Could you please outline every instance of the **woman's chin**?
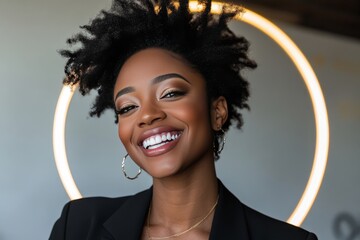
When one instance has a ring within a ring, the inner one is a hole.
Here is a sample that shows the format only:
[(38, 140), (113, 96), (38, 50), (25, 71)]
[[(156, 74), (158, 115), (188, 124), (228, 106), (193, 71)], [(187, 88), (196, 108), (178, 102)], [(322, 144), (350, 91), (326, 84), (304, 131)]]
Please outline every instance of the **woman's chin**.
[(162, 168), (160, 169), (156, 169), (148, 171), (149, 174), (152, 178), (157, 179), (167, 179), (173, 177), (177, 175), (179, 175), (179, 171), (177, 169), (173, 168)]

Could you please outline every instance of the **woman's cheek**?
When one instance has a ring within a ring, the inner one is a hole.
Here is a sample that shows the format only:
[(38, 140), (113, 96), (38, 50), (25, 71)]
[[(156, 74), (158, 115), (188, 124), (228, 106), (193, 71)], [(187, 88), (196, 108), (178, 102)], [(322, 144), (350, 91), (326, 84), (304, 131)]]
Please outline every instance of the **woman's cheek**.
[(118, 126), (118, 135), (120, 139), (120, 140), (124, 145), (126, 144), (126, 140), (128, 133), (127, 133), (129, 128), (126, 126), (126, 122), (125, 121), (123, 122), (124, 121), (119, 121)]

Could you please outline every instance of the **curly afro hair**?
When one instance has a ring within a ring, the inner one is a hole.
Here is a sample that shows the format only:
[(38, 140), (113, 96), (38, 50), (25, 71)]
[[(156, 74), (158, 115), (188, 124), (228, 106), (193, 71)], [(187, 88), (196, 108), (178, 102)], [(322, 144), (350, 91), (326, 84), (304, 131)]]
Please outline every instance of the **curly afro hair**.
[[(149, 0), (114, 0), (109, 11), (102, 10), (99, 15), (88, 24), (80, 27), (84, 30), (66, 41), (70, 46), (77, 45), (77, 50), (61, 50), (60, 54), (68, 59), (66, 63), (64, 84), (72, 85), (79, 84), (79, 89), (82, 95), (88, 94), (93, 88), (98, 93), (90, 112), (90, 116), (99, 116), (107, 109), (115, 109), (113, 99), (113, 90), (117, 76), (124, 62), (133, 54), (143, 49), (154, 47), (161, 48), (174, 52), (183, 58), (202, 75), (206, 81), (208, 100), (215, 99), (220, 96), (224, 96), (228, 104), (228, 118), (222, 127), (224, 131), (228, 130), (232, 122), (236, 122), (237, 128), (241, 128), (243, 121), (240, 109), (249, 109), (247, 102), (249, 95), (248, 83), (240, 74), (241, 70), (256, 67), (256, 63), (248, 58), (247, 52), (249, 45), (248, 41), (243, 37), (236, 36), (228, 27), (228, 20), (241, 13), (242, 9), (226, 4), (219, 16), (211, 14), (211, 0), (202, 0), (198, 2), (203, 5), (203, 10), (199, 13), (190, 13), (189, 8), (189, 0), (172, 1), (168, 0), (159, 0), (156, 4)], [(219, 157), (217, 152), (221, 134), (213, 133), (217, 140), (214, 145), (215, 159)]]

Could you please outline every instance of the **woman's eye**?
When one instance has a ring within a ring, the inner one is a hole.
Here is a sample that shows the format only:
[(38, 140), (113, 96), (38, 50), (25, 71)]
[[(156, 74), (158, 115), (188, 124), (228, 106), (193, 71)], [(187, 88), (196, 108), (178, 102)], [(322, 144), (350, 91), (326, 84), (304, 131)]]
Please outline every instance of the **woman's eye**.
[(127, 106), (120, 108), (121, 109), (114, 111), (117, 113), (115, 114), (121, 115), (125, 114), (138, 107), (134, 105), (129, 105), (131, 106)]
[(185, 93), (181, 91), (170, 91), (166, 93), (159, 99), (174, 98), (185, 95)]

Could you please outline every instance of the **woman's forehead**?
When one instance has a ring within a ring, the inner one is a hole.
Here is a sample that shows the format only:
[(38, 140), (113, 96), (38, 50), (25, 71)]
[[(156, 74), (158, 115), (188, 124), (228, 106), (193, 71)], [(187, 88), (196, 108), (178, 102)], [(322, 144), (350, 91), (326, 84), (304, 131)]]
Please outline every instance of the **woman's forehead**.
[(117, 82), (121, 82), (121, 85), (127, 82), (137, 79), (151, 80), (161, 75), (167, 74), (171, 74), (175, 73), (177, 74), (190, 76), (193, 74), (198, 74), (196, 70), (189, 65), (187, 61), (180, 56), (170, 51), (164, 49), (158, 48), (147, 48), (149, 49), (142, 50), (134, 54), (127, 59), (123, 65), (120, 70), (117, 78)]

